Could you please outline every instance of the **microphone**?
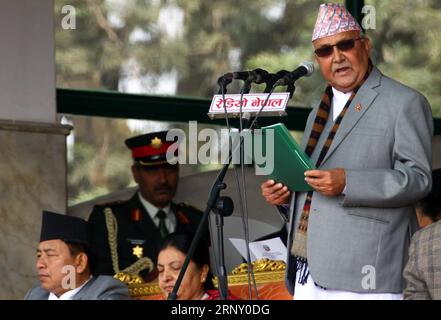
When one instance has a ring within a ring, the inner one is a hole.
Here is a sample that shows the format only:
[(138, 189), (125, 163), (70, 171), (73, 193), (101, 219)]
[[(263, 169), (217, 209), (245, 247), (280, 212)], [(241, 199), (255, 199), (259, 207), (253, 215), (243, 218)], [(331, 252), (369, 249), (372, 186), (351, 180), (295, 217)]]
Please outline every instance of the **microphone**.
[(230, 78), (226, 76), (227, 74), (218, 78), (217, 83), (219, 86), (218, 94), (226, 93), (227, 91), (227, 87), (232, 81), (232, 77)]
[(264, 83), (266, 82), (268, 77), (270, 74), (265, 70), (260, 68), (256, 68), (256, 69), (249, 71), (239, 71), (227, 73), (218, 79), (218, 84), (220, 80), (221, 81), (230, 81), (230, 82), (234, 79), (252, 82), (259, 84)]
[(269, 93), (271, 89), (278, 80), (288, 72), (287, 70), (282, 74), (278, 73), (276, 74), (267, 72), (266, 70), (259, 68), (249, 71), (243, 71), (229, 72), (218, 78), (217, 83), (220, 86), (218, 94), (222, 94), (222, 88), (224, 88), (224, 93), (226, 93), (226, 88), (234, 79), (246, 81), (247, 85), (244, 91), (249, 91), (249, 87), (251, 83), (261, 84), (266, 82), (266, 87), (263, 93)]
[(314, 69), (314, 66), (312, 62), (303, 62), (301, 65), (291, 72), (288, 72), (284, 70), (279, 71), (278, 73), (281, 77), (280, 79), (275, 82), (274, 87), (277, 86), (282, 86), (292, 84), (297, 80), (302, 77), (305, 76), (309, 76), (313, 73)]
[(281, 78), (281, 75), (270, 73), (265, 70), (260, 68), (256, 68), (255, 70), (249, 71), (234, 72), (233, 75), (234, 78), (244, 80), (245, 82), (244, 89), (244, 93), (248, 93), (251, 88), (251, 83), (261, 84), (264, 83), (266, 84), (266, 89), (265, 87), (264, 93), (269, 93), (274, 84), (277, 80)]
[(247, 81), (251, 80), (252, 77), (253, 79), (252, 71), (237, 71), (232, 73), (232, 78), (235, 79)]
[(235, 79), (247, 81), (247, 89), (249, 86), (251, 90), (251, 83), (252, 82), (247, 79), (251, 77), (251, 71), (237, 71), (235, 72), (230, 72), (226, 73), (222, 76), (221, 76), (217, 79), (217, 83), (219, 86), (218, 94), (225, 93), (227, 92), (227, 86)]
[[(232, 75), (233, 79), (237, 79), (245, 81), (244, 85), (241, 91), (242, 93), (247, 94), (251, 89), (251, 85), (253, 82), (258, 84), (263, 83), (265, 82), (265, 78), (268, 74), (269, 73), (265, 70), (258, 68), (251, 71), (243, 71), (233, 72)], [(227, 76), (229, 76), (228, 73)]]
[(249, 76), (247, 80), (253, 82), (257, 84), (265, 83), (266, 82), (269, 75), (269, 74), (266, 70), (259, 68), (257, 68), (249, 72)]
[[(265, 93), (269, 93), (274, 85), (279, 79), (285, 75), (286, 74), (275, 73), (277, 74), (271, 73), (269, 73), (265, 70), (258, 68), (251, 71), (250, 72), (249, 80), (250, 78), (253, 83), (260, 84), (265, 83), (266, 85), (264, 92)], [(288, 73), (287, 70), (286, 73)]]
[[(245, 83), (245, 84), (253, 82), (257, 84), (267, 83), (268, 82), (268, 78), (270, 75), (266, 70), (259, 68), (257, 68), (250, 72), (250, 75), (248, 79)], [(250, 90), (250, 88), (248, 88), (248, 93)]]

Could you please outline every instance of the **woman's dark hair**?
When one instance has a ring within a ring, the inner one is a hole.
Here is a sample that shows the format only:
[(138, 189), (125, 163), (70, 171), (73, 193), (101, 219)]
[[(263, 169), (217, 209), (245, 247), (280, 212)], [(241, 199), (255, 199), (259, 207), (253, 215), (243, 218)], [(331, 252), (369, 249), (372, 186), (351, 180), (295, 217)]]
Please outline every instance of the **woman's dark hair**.
[[(191, 259), (200, 269), (205, 265), (208, 265), (209, 268), (206, 281), (204, 283), (204, 290), (211, 290), (215, 288), (213, 282), (213, 275), (210, 268), (210, 257), (208, 245), (205, 241), (201, 240), (197, 245), (194, 253)], [(187, 255), (191, 244), (194, 237), (194, 233), (176, 232), (168, 235), (164, 240), (162, 245), (159, 250), (160, 252), (167, 248), (172, 247)]]

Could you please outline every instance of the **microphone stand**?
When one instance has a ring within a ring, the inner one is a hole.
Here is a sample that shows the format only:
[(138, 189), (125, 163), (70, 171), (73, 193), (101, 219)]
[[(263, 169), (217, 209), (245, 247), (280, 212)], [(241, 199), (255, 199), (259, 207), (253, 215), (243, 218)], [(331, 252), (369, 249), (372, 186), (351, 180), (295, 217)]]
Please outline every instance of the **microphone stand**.
[[(229, 159), (224, 165), (217, 177), (210, 190), (209, 196), (206, 207), (191, 244), (175, 284), (172, 291), (167, 298), (169, 300), (176, 300), (177, 296), (177, 292), (182, 282), (184, 276), (197, 245), (201, 237), (205, 230), (205, 224), (208, 220), (209, 213), (216, 206), (221, 190), (226, 188), (226, 185), (223, 181), (233, 156), (233, 152), (230, 151)], [(220, 213), (216, 219), (218, 231), (219, 253), (220, 258), (218, 274), (218, 278), (220, 298), (224, 300), (227, 299), (228, 293), (228, 282), (226, 270), (224, 265), (223, 234), (222, 230), (223, 224), (223, 217)], [(225, 87), (231, 81), (222, 77), (217, 80), (220, 86), (220, 92), (225, 93)], [(251, 130), (259, 115), (266, 103), (274, 88), (273, 86), (264, 104), (249, 127)], [(245, 92), (248, 93), (251, 87), (251, 81), (247, 80), (242, 90), (242, 96)], [(243, 136), (240, 134), (240, 149), (242, 149), (243, 140)], [(240, 131), (242, 131), (242, 118), (240, 121)], [(223, 202), (220, 202), (221, 206), (225, 206)], [(232, 208), (230, 215), (233, 210)]]
[(252, 134), (252, 126), (258, 118), (248, 127), (251, 114), (248, 112), (242, 113), (243, 101), (243, 95), (249, 93), (251, 89), (251, 84), (254, 80), (257, 83), (261, 83), (264, 81), (253, 79), (250, 77), (245, 82), (241, 90), (240, 103), (240, 109), (239, 116), (240, 120), (239, 125), (239, 135), (242, 140), (239, 146), (239, 150), (241, 174), (241, 181), (240, 183), (237, 171), (235, 169), (237, 187), (240, 199), (242, 220), (244, 231), (246, 244), (247, 244), (246, 248), (248, 272), (247, 271), (248, 279), (249, 298), (252, 299), (251, 278), (252, 275), (256, 297), (258, 297), (258, 292), (253, 273), (251, 262), (251, 255), (249, 247), (249, 236), (248, 213), (246, 186), (246, 182), (244, 170), (244, 150), (242, 141), (243, 139), (244, 128), (248, 128), (250, 134)]
[(218, 254), (219, 258), (217, 274), (218, 278), (218, 286), (220, 294), (221, 299), (227, 299), (228, 295), (228, 278), (226, 269), (225, 264), (224, 251), (224, 247), (223, 243), (224, 239), (223, 235), (224, 217), (229, 216), (233, 213), (234, 209), (234, 205), (232, 199), (228, 197), (220, 197), (216, 204), (216, 208), (213, 208), (213, 210), (216, 214), (216, 223), (218, 239)]

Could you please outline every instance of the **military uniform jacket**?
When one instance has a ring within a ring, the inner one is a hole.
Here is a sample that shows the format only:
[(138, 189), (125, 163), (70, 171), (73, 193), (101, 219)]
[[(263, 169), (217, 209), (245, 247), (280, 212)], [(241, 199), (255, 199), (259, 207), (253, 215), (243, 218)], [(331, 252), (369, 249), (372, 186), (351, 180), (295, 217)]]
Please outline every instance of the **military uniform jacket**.
[[(159, 249), (162, 243), (162, 239), (159, 230), (140, 201), (138, 193), (136, 193), (129, 201), (120, 201), (105, 205), (99, 205), (95, 206), (89, 218), (92, 227), (93, 235), (92, 249), (97, 259), (96, 268), (96, 274), (107, 274), (112, 275), (116, 273), (112, 265), (112, 261), (108, 237), (108, 229), (106, 225), (104, 210), (109, 207), (112, 211), (117, 223), (117, 247), (119, 266), (120, 271), (136, 262), (140, 257), (139, 252), (142, 247), (142, 257), (149, 257), (155, 265)], [(202, 217), (202, 212), (193, 207), (182, 204), (179, 205), (172, 203), (170, 207), (176, 218), (176, 232), (195, 232)], [(138, 252), (138, 256), (134, 254)]]

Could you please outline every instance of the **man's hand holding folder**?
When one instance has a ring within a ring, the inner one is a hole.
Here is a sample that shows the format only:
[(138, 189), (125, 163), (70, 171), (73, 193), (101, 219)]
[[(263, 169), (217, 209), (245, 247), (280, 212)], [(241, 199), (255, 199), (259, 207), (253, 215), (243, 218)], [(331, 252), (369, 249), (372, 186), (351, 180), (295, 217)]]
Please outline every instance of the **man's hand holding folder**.
[(345, 170), (342, 168), (334, 168), (336, 169), (324, 170), (313, 170), (305, 171), (305, 181), (316, 191), (324, 195), (329, 196), (333, 196), (340, 195), (343, 191), (346, 185), (345, 176)]
[[(345, 179), (345, 170), (342, 168), (335, 168), (337, 169), (323, 170), (311, 170), (305, 171), (305, 181), (316, 191), (327, 196), (333, 196), (340, 195), (344, 189), (346, 184)], [(280, 205), (289, 204), (291, 193), (286, 186), (271, 179), (264, 182), (261, 186), (262, 195), (266, 200), (269, 203), (273, 205)]]
[(285, 187), (282, 183), (278, 183), (273, 180), (266, 180), (261, 186), (262, 194), (265, 199), (269, 203), (273, 205), (281, 205), (288, 204), (291, 193), (286, 186)]

